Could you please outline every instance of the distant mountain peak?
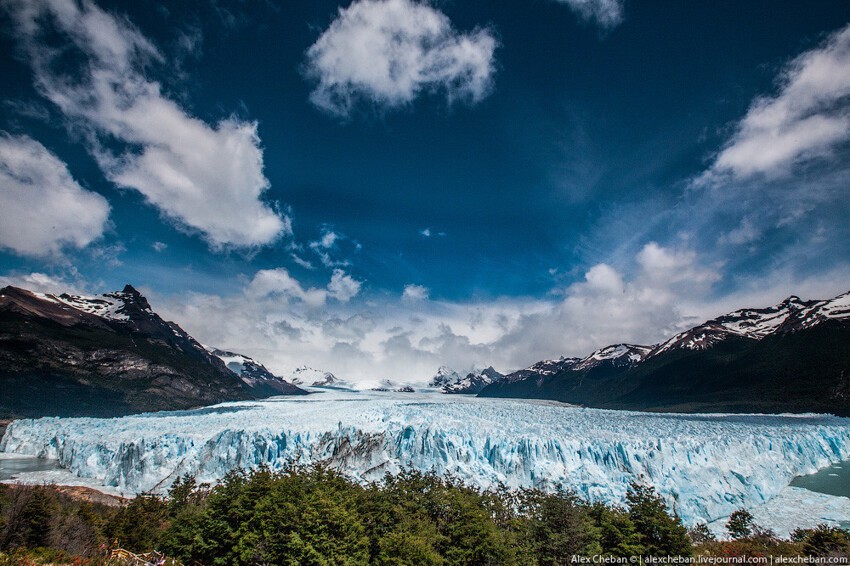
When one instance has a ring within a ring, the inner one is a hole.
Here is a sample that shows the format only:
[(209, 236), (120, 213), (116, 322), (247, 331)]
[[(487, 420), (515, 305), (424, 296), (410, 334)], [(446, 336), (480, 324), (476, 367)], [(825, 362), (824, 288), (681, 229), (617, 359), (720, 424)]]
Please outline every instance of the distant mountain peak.
[(485, 388), (483, 396), (544, 398), (599, 407), (627, 409), (662, 409), (746, 412), (825, 411), (845, 415), (850, 414), (850, 291), (828, 300), (803, 300), (795, 294), (770, 307), (739, 309), (699, 324), (653, 346), (618, 344), (602, 347), (584, 358), (559, 361), (545, 360), (511, 374), (504, 381)]
[(126, 284), (122, 291), (120, 293), (114, 293), (111, 295), (122, 295), (126, 302), (127, 298), (138, 305), (142, 310), (152, 310), (150, 305), (146, 298), (136, 289), (130, 284)]
[(476, 368), (469, 372), (464, 376), (444, 365), (442, 365), (431, 379), (429, 383), (429, 387), (439, 387), (443, 393), (455, 393), (472, 394), (480, 392), (483, 388), (492, 383), (503, 380), (506, 377), (491, 366), (484, 368)]
[(240, 377), (242, 381), (258, 394), (266, 396), (277, 395), (305, 394), (305, 392), (294, 384), (288, 382), (284, 379), (271, 373), (263, 364), (248, 356), (227, 350), (209, 347), (205, 347), (207, 351), (221, 360), (228, 369)]

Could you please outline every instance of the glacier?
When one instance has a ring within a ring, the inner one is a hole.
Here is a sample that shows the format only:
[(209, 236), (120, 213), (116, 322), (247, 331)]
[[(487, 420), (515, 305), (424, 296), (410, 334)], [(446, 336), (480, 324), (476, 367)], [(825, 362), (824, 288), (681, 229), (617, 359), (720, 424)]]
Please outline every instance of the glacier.
[(176, 477), (189, 472), (203, 482), (215, 482), (237, 467), (252, 469), (264, 463), (275, 470), (291, 465), (323, 462), (357, 481), (374, 481), (405, 467), (450, 474), (485, 489), (501, 483), (511, 487), (569, 488), (588, 500), (621, 504), (632, 480), (653, 485), (686, 524), (717, 522), (739, 508), (763, 507), (783, 492), (793, 478), (850, 458), (850, 419), (824, 415), (667, 414), (589, 409), (547, 401), (493, 399), (420, 393), (326, 391), (305, 397), (285, 397), (229, 403), (188, 411), (149, 413), (118, 418), (45, 418), (13, 421), (0, 443), (0, 452), (54, 459), (69, 472), (94, 484), (125, 493), (165, 492)]

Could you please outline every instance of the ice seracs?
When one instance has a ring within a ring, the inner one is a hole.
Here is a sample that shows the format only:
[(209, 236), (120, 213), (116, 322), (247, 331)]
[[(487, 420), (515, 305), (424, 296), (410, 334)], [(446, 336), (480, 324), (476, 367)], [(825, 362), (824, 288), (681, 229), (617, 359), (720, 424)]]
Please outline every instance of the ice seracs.
[(586, 409), (549, 402), (474, 398), (469, 396), (330, 391), (320, 395), (223, 404), (193, 411), (152, 413), (113, 419), (43, 419), (14, 421), (5, 434), (0, 451), (54, 458), (74, 474), (126, 492), (165, 491), (177, 476), (191, 472), (201, 481), (216, 481), (236, 467), (253, 468), (264, 463), (277, 470), (292, 462), (323, 462), (360, 481), (377, 480), (404, 467), (448, 473), (484, 488), (503, 482), (510, 487), (568, 488), (593, 501), (622, 504), (629, 482), (640, 481), (653, 485), (686, 523), (717, 521), (737, 509), (760, 506), (780, 493), (798, 475), (809, 473), (850, 457), (850, 420), (822, 415), (681, 415)]

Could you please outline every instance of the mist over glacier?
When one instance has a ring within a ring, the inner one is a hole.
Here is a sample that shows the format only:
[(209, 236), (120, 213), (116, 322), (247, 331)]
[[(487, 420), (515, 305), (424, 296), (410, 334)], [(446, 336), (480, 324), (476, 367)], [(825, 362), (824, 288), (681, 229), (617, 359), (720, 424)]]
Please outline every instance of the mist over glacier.
[(826, 415), (707, 415), (661, 414), (588, 409), (548, 402), (486, 399), (428, 394), (327, 391), (304, 398), (276, 398), (263, 401), (228, 403), (191, 411), (151, 413), (111, 419), (81, 418), (48, 418), (13, 421), (0, 445), (0, 451), (57, 459), (63, 468), (98, 485), (115, 487), (126, 493), (165, 492), (175, 478), (187, 472), (212, 483), (234, 468), (254, 468), (262, 464), (278, 470), (292, 463), (306, 464), (322, 462), (359, 481), (373, 481), (406, 467), (452, 474), (483, 489), (503, 483), (510, 487), (570, 488), (591, 501), (621, 503), (631, 480), (652, 484), (687, 524), (716, 521), (739, 508), (762, 505), (777, 496), (794, 478), (850, 457), (850, 420)]

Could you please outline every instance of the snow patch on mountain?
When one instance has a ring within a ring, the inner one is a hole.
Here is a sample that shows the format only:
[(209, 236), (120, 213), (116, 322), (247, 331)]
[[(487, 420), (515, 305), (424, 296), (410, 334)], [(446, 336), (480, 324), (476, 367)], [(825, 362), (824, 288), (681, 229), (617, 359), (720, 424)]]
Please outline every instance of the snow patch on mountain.
[(831, 300), (804, 301), (796, 296), (791, 296), (775, 306), (761, 309), (740, 309), (706, 322), (676, 335), (656, 346), (650, 356), (654, 356), (672, 349), (680, 349), (701, 350), (706, 349), (731, 336), (760, 340), (770, 335), (780, 332), (793, 332), (815, 326), (829, 320), (841, 320), (850, 318), (850, 291)]
[(430, 387), (434, 387), (441, 388), (447, 385), (459, 382), (463, 377), (456, 371), (444, 365), (439, 367), (436, 374), (429, 380), (428, 385)]
[(342, 379), (336, 377), (333, 373), (315, 369), (309, 366), (303, 365), (289, 372), (284, 373), (288, 381), (299, 386), (328, 388), (351, 389), (357, 389), (354, 384)]
[(616, 367), (637, 363), (644, 360), (653, 349), (653, 346), (647, 346), (627, 344), (616, 344), (599, 349), (575, 364), (571, 369), (580, 370), (588, 369), (599, 366), (602, 362), (609, 362)]
[(314, 369), (305, 365), (306, 366), (301, 366), (289, 372), (284, 372), (288, 380), (289, 381), (298, 385), (310, 385), (315, 382), (333, 380), (333, 374)]
[(370, 388), (371, 391), (384, 392), (409, 393), (413, 393), (417, 390), (412, 385), (405, 383), (400, 383), (396, 381), (388, 379), (382, 379), (377, 386)]
[(440, 389), (442, 393), (461, 394), (476, 394), (488, 385), (502, 380), (506, 377), (497, 371), (492, 366), (485, 368), (475, 368), (471, 371), (463, 375), (445, 366), (441, 366), (429, 382), (429, 387), (436, 387)]
[(95, 296), (89, 296), (64, 294), (58, 295), (33, 292), (33, 295), (47, 301), (75, 309), (90, 314), (111, 320), (128, 321), (129, 317), (125, 312), (125, 301), (130, 297), (125, 293), (118, 292)]

